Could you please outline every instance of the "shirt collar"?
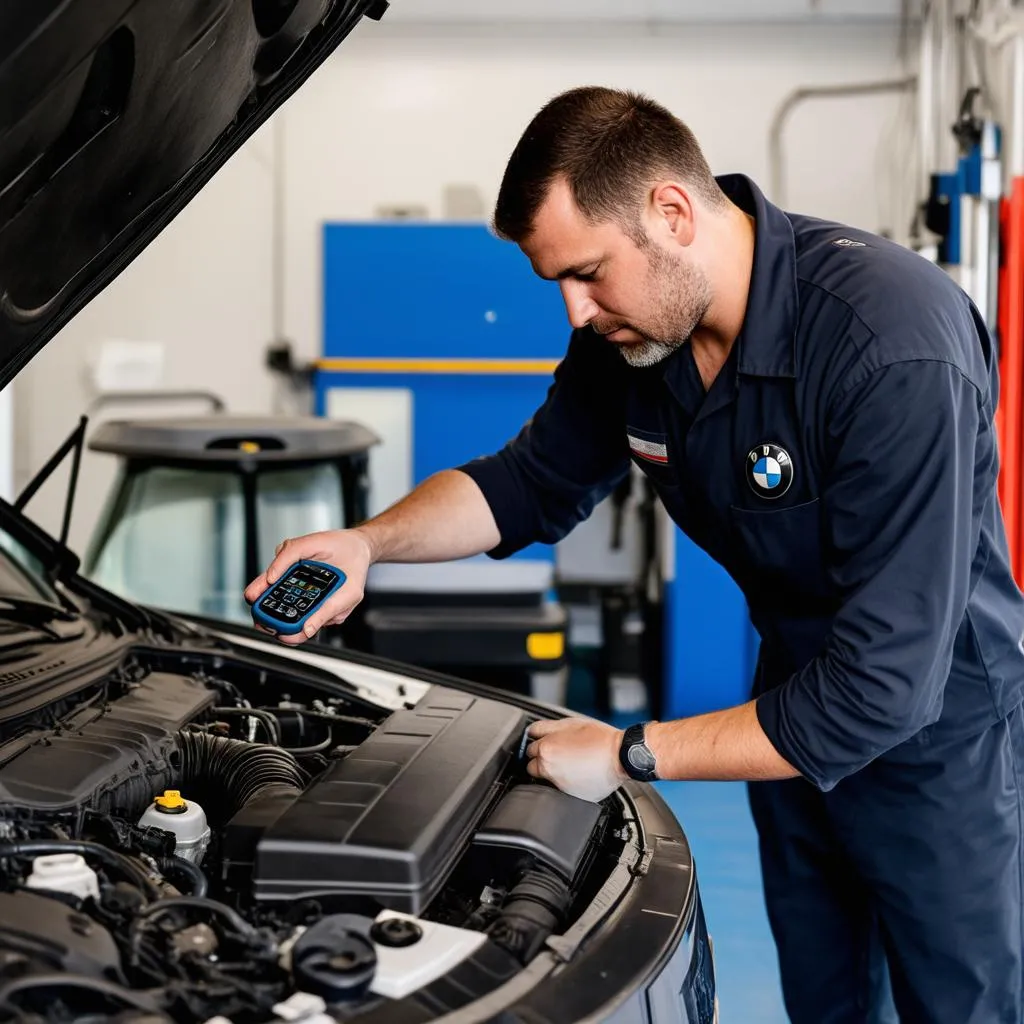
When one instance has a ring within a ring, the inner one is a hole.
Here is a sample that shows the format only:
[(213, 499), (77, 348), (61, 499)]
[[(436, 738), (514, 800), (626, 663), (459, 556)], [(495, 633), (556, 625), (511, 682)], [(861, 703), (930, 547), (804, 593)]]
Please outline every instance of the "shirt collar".
[(735, 344), (738, 350), (737, 370), (739, 374), (764, 377), (798, 377), (795, 346), (798, 311), (795, 235), (791, 221), (780, 208), (769, 202), (754, 182), (743, 174), (718, 176), (718, 183), (730, 200), (755, 218), (756, 228), (754, 259), (747, 307), (742, 327)]

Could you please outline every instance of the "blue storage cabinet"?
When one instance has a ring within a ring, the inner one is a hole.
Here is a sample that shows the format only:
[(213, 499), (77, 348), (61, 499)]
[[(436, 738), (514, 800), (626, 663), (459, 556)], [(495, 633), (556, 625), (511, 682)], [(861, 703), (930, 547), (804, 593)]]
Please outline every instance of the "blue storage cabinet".
[[(324, 229), (324, 368), (316, 377), (317, 410), (323, 415), (329, 388), (406, 388), (412, 393), (412, 485), (434, 473), (502, 447), (544, 400), (554, 367), (565, 351), (568, 329), (558, 285), (539, 279), (517, 246), (500, 241), (483, 224), (331, 223)], [(552, 547), (536, 544), (516, 557), (554, 559)]]
[[(539, 279), (517, 246), (497, 239), (483, 223), (326, 223), (323, 234), (323, 359), (315, 383), (317, 411), (324, 415), (331, 388), (406, 389), (411, 393), (412, 486), (434, 473), (500, 448), (543, 403), (554, 367), (564, 353), (570, 330), (557, 284)], [(673, 579), (666, 584), (664, 707), (653, 711), (667, 718), (730, 706), (747, 699), (757, 645), (741, 593), (726, 573), (676, 529)], [(551, 546), (535, 545), (514, 557), (555, 560)]]

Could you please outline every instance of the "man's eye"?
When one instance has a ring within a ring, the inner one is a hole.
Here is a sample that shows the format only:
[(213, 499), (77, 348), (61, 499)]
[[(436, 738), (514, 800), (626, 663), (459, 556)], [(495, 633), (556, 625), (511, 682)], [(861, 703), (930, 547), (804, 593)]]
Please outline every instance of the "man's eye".
[(596, 280), (597, 268), (593, 270), (576, 274), (576, 280), (583, 282), (592, 282)]

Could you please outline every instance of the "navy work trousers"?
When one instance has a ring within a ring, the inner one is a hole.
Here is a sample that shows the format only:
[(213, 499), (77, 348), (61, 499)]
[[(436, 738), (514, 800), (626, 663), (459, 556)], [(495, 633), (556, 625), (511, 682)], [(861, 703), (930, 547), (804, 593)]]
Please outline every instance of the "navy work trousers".
[(793, 1024), (882, 1024), (897, 1019), (903, 1024), (1024, 1024), (1022, 957), (1024, 953), (1024, 712), (1019, 706), (1009, 717), (976, 736), (942, 745), (914, 741), (822, 793), (803, 780), (750, 784), (748, 792), (758, 834), (768, 917), (777, 946), (786, 1008)]

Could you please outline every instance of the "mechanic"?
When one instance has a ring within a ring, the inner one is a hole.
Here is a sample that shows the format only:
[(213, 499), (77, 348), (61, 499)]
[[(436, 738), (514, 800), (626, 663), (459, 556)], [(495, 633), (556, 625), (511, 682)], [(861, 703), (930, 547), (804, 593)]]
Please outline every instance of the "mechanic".
[(539, 276), (559, 282), (573, 332), (544, 404), (504, 450), (432, 477), (379, 517), (355, 528), (288, 540), (245, 595), (251, 602), (297, 558), (315, 557), (344, 567), (350, 581), (293, 643), (347, 617), (359, 600), (370, 563), (444, 561), (484, 552), (503, 558), (533, 542), (557, 543), (636, 465), (649, 476), (673, 521), (731, 574), (745, 594), (761, 643), (752, 699), (741, 706), (676, 721), (641, 723), (623, 732), (587, 718), (532, 725), (528, 771), (576, 796), (600, 801), (625, 779), (746, 780), (759, 837), (767, 908), (779, 955), (786, 1007), (795, 1024), (867, 1022), (891, 996), (904, 1022), (1022, 1023), (1022, 780), (1024, 776), (1024, 600), (1012, 577), (997, 490), (997, 355), (980, 315), (950, 277), (912, 251), (869, 233), (777, 209), (745, 175), (713, 176), (691, 131), (663, 107), (634, 93), (586, 87), (555, 97), (532, 120), (509, 160), (496, 207), (495, 230), (521, 247)]

